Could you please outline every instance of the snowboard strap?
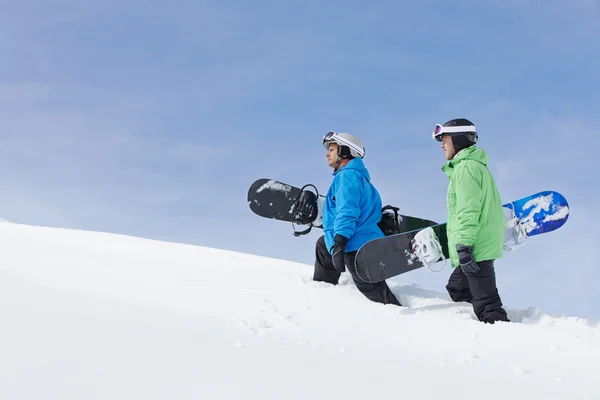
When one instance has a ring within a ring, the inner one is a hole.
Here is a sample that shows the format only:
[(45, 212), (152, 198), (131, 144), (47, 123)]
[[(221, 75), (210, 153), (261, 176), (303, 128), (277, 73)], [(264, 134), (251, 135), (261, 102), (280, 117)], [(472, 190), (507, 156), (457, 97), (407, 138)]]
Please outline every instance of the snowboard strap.
[[(307, 184), (302, 187), (299, 194), (289, 212), (292, 214), (292, 225), (294, 230), (293, 235), (296, 237), (307, 234), (312, 230), (312, 222), (314, 222), (318, 216), (318, 196), (319, 198), (318, 190), (313, 184)], [(298, 232), (293, 224), (309, 225), (307, 229)], [(312, 186), (316, 192), (304, 189), (309, 186)]]
[(503, 247), (505, 251), (513, 251), (524, 245), (528, 237), (528, 233), (525, 227), (515, 213), (513, 204), (511, 203), (507, 206), (503, 206), (504, 215), (506, 223), (504, 234), (504, 242)]
[[(443, 253), (442, 247), (440, 242), (432, 227), (426, 227), (418, 232), (411, 241), (412, 248), (414, 253), (417, 257), (426, 267), (430, 272), (437, 273), (441, 272), (445, 267), (447, 260)], [(433, 269), (430, 264), (434, 264), (440, 261), (444, 261), (440, 269)]]

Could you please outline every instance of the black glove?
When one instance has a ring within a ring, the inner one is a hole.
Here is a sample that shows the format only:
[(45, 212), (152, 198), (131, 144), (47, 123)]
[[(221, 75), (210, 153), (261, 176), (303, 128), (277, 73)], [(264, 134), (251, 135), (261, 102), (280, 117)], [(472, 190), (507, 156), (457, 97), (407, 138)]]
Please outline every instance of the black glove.
[(345, 267), (345, 263), (344, 258), (345, 250), (348, 239), (340, 234), (336, 234), (334, 240), (334, 245), (332, 258), (335, 269), (341, 273), (345, 272), (346, 268)]
[(465, 246), (461, 244), (456, 244), (456, 248), (458, 255), (460, 266), (463, 272), (469, 274), (475, 274), (479, 272), (480, 268), (473, 258), (472, 254), (473, 250), (473, 246)]

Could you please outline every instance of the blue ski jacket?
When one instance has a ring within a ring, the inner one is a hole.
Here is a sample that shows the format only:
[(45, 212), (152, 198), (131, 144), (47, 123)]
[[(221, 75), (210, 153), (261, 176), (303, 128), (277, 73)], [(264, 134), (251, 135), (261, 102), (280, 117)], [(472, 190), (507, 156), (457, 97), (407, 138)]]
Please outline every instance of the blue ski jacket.
[(346, 252), (356, 251), (365, 243), (373, 239), (384, 237), (383, 233), (377, 224), (382, 218), (382, 203), (379, 193), (370, 181), (370, 175), (361, 158), (356, 158), (349, 161), (344, 167), (333, 173), (334, 179), (326, 195), (323, 213), (323, 225), (325, 242), (330, 254), (333, 250), (335, 234), (339, 234), (349, 239), (346, 246)]

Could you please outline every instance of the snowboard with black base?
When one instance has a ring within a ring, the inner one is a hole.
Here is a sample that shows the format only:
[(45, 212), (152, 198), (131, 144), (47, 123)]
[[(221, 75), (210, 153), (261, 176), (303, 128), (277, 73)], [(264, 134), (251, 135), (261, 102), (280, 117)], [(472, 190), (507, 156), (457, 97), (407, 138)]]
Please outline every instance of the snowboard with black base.
[[(249, 207), (256, 215), (266, 218), (289, 222), (295, 225), (306, 226), (304, 230), (300, 231), (294, 230), (295, 237), (306, 234), (313, 228), (322, 228), (322, 211), (325, 197), (319, 193), (316, 187), (310, 184), (300, 188), (271, 179), (262, 178), (255, 181), (248, 190), (247, 199)], [(379, 225), (383, 232), (387, 236), (399, 233), (436, 225), (435, 221), (399, 214), (399, 208), (388, 205), (382, 208), (382, 218)]]
[[(432, 271), (439, 272), (449, 263), (448, 242), (446, 231), (446, 223), (441, 224), (385, 237), (367, 242), (358, 250), (356, 258), (356, 271), (360, 278), (367, 282), (379, 282), (419, 268), (426, 267)], [(569, 214), (569, 205), (563, 195), (555, 191), (543, 191), (503, 205), (504, 214), (506, 223), (504, 247), (505, 251), (513, 251), (525, 244), (529, 238), (559, 229), (567, 221)]]

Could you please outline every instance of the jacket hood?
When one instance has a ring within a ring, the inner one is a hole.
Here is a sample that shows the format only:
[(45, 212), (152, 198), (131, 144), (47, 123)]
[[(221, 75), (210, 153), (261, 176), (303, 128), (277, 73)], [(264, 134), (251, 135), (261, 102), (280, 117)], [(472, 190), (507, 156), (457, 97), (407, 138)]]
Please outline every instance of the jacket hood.
[(362, 174), (368, 182), (369, 180), (370, 182), (370, 175), (364, 164), (362, 159), (360, 158), (355, 158), (351, 160), (346, 164), (346, 165), (337, 171), (336, 171), (332, 174), (335, 175), (338, 173), (348, 170), (355, 170)]

